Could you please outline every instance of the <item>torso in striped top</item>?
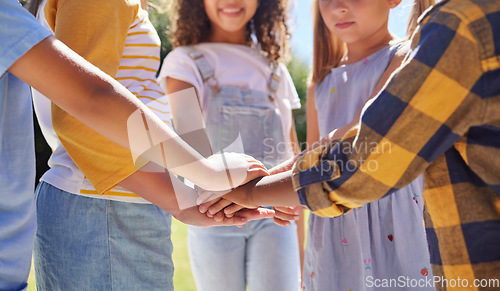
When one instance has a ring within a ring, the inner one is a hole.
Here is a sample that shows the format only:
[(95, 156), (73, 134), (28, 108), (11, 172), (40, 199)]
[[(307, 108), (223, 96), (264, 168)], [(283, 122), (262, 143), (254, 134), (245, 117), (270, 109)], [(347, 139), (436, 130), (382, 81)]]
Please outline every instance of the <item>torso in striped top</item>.
[[(149, 20), (147, 11), (139, 9), (127, 33), (126, 39), (119, 65), (115, 78), (144, 103), (165, 122), (171, 126), (170, 111), (167, 98), (156, 80), (156, 73), (160, 64), (160, 40), (153, 25)], [(52, 127), (50, 115), (50, 101), (38, 92), (33, 93), (35, 108), (44, 136), (54, 152), (49, 161), (50, 170), (40, 179), (61, 189), (74, 194), (90, 197), (138, 203), (148, 203), (147, 201), (135, 194), (123, 188), (118, 186), (100, 195), (71, 159), (58, 139)], [(42, 9), (41, 9), (38, 16), (39, 20), (49, 28)]]

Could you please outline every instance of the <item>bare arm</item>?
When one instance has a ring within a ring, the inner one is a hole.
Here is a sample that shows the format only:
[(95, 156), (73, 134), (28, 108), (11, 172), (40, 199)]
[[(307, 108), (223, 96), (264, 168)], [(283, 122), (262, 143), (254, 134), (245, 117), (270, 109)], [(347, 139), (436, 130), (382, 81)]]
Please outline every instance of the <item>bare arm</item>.
[[(166, 79), (166, 85), (168, 97), (176, 133), (180, 135), (187, 143), (205, 157), (211, 156), (212, 152), (207, 134), (205, 130), (205, 125), (198, 95), (193, 85), (179, 80), (168, 77)], [(191, 92), (194, 94), (181, 94), (178, 92)], [(191, 88), (191, 91), (186, 90)]]
[[(320, 140), (318, 124), (317, 123), (317, 114), (314, 101), (314, 85), (308, 88), (307, 105), (307, 144), (310, 146), (305, 150), (301, 152), (304, 153), (310, 151), (319, 146), (328, 144), (333, 140), (343, 137), (352, 127), (356, 126), (359, 122), (362, 110), (365, 106), (364, 105), (360, 108), (351, 122), (334, 130), (324, 138)], [(378, 94), (388, 81), (396, 69), (400, 67), (407, 53), (407, 48), (405, 47), (395, 54), (385, 72), (384, 72), (372, 93), (365, 103), (365, 105), (373, 100)], [(290, 170), (299, 157), (297, 156), (269, 170), (270, 175)]]
[[(174, 168), (177, 173), (190, 178), (194, 182), (208, 189), (221, 190), (230, 188), (225, 167), (220, 159), (206, 159), (184, 142), (154, 114), (132, 94), (116, 81), (85, 60), (53, 37), (48, 37), (30, 50), (13, 64), (9, 69), (10, 72), (32, 86), (62, 108), (101, 134), (128, 149), (134, 149), (134, 145), (130, 144), (129, 136), (144, 136), (147, 128), (149, 135), (155, 138), (156, 142), (137, 148), (136, 155), (140, 155), (160, 165), (170, 169)], [(236, 171), (231, 171), (231, 176), (235, 175), (234, 183), (242, 183), (265, 173), (258, 164), (238, 157), (229, 156), (230, 162), (235, 162), (229, 167), (235, 167)], [(247, 177), (245, 171), (250, 168), (256, 175)]]
[(309, 86), (307, 94), (307, 109), (306, 113), (307, 129), (307, 144), (312, 145), (317, 142), (320, 138), (318, 122), (317, 112), (315, 104), (315, 84)]
[[(198, 196), (196, 191), (188, 187), (173, 176), (167, 172), (152, 172), (138, 171), (120, 182), (120, 185), (135, 193), (140, 193), (142, 197), (172, 214), (175, 218), (184, 223), (193, 225), (206, 227), (222, 225), (242, 225), (248, 221), (258, 219), (273, 217), (274, 212), (266, 209), (245, 209), (240, 211), (230, 218), (225, 218), (219, 221), (214, 220), (199, 212), (197, 207), (195, 201)], [(162, 192), (162, 196), (157, 194)]]
[(261, 205), (276, 206), (297, 206), (301, 205), (296, 192), (294, 191), (291, 179), (291, 171), (281, 173), (256, 179), (235, 189), (228, 193), (224, 192), (220, 193), (207, 191), (201, 195), (197, 200), (197, 204), (202, 204), (213, 199), (216, 199), (221, 196), (228, 200), (245, 207), (250, 208), (256, 208)]
[(102, 72), (75, 53), (62, 43), (51, 36), (47, 38), (31, 49), (10, 67), (9, 71), (50, 98), (54, 102), (102, 134), (125, 147), (129, 148), (129, 141), (126, 128), (127, 120), (134, 111), (139, 110), (144, 111), (152, 122), (161, 123), (137, 98), (112, 78)]

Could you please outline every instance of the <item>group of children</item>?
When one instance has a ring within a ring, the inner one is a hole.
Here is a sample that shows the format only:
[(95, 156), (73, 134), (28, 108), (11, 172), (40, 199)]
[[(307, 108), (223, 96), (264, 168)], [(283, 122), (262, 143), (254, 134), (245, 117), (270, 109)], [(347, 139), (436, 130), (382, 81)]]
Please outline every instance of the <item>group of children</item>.
[[(287, 1), (178, 1), (174, 13), (173, 44), (175, 48), (166, 58), (157, 82), (154, 74), (159, 66), (159, 39), (147, 17), (146, 2), (129, 4), (119, 0), (106, 3), (48, 0), (30, 5), (32, 13), (64, 43), (105, 72), (113, 76), (169, 125), (173, 122), (176, 131), (182, 138), (195, 129), (205, 129), (209, 147), (198, 139), (186, 140), (193, 148), (207, 157), (218, 152), (238, 151), (249, 155), (260, 161), (269, 169), (293, 157), (297, 142), (291, 111), (301, 106), (291, 78), (283, 63), (288, 48)], [(172, 289), (173, 265), (171, 257), (170, 214), (131, 192), (126, 181), (135, 169), (125, 171), (117, 149), (89, 133), (85, 134), (81, 124), (64, 121), (70, 129), (67, 135), (58, 137), (52, 127), (52, 119), (61, 113), (50, 110), (50, 100), (34, 91), (34, 106), (44, 134), (54, 151), (49, 162), (51, 169), (43, 175), (36, 196), (38, 228), (35, 241), (34, 258), (38, 289), (45, 290), (67, 289), (77, 285), (102, 290), (121, 288)], [(303, 288), (307, 290), (364, 290), (364, 277), (388, 278), (400, 275), (419, 277), (421, 268), (430, 269), (422, 217), (422, 184), (420, 180), (377, 203), (371, 203), (349, 215), (334, 219), (310, 215), (304, 265)], [(312, 84), (308, 97), (308, 142), (312, 144), (335, 129), (351, 122), (379, 83), (383, 84), (393, 70), (399, 66), (405, 45), (388, 31), (388, 13), (400, 1), (315, 1), (315, 46)], [(294, 224), (288, 227), (279, 226), (270, 218), (249, 222), (244, 227), (224, 226), (208, 228), (189, 226), (188, 247), (193, 272), (198, 290), (266, 290), (299, 290), (301, 281), (298, 238), (304, 235)], [(90, 173), (84, 163), (114, 164), (113, 168), (122, 170), (121, 175), (107, 182), (102, 172)], [(174, 93), (193, 87), (196, 95)], [(234, 147), (235, 137), (241, 138), (241, 148)], [(87, 149), (96, 143), (102, 144), (91, 153)], [(102, 196), (98, 188), (108, 189)], [(117, 182), (120, 187), (108, 188)]]
[[(51, 168), (42, 178), (36, 192), (37, 222), (34, 256), (37, 287), (41, 290), (99, 290), (124, 289), (173, 290), (172, 244), (170, 238), (171, 215), (188, 224), (188, 245), (192, 269), (198, 290), (374, 290), (379, 288), (366, 280), (405, 278), (416, 281), (433, 274), (423, 215), (423, 177), (417, 176), (394, 188), (379, 200), (371, 202), (362, 199), (373, 189), (361, 183), (354, 185), (353, 202), (329, 206), (340, 197), (335, 192), (341, 185), (317, 184), (309, 177), (313, 163), (303, 157), (322, 156), (321, 171), (334, 171), (326, 176), (337, 178), (336, 166), (344, 166), (339, 172), (349, 177), (349, 166), (359, 169), (367, 166), (353, 159), (342, 165), (327, 163), (334, 147), (324, 145), (346, 136), (352, 138), (350, 130), (394, 73), (409, 57), (409, 41), (396, 39), (388, 29), (389, 11), (399, 5), (402, 0), (313, 0), (314, 52), (310, 87), (307, 98), (307, 142), (314, 147), (295, 164), (293, 179), (289, 167), (298, 153), (292, 110), (301, 106), (289, 73), (283, 63), (288, 49), (287, 0), (174, 0), (172, 37), (174, 49), (165, 59), (157, 79), (155, 75), (159, 65), (159, 39), (146, 13), (147, 1), (107, 1), (44, 0), (30, 2), (30, 10), (46, 28), (73, 50), (122, 84), (183, 138), (172, 145), (165, 145), (163, 167), (207, 190), (197, 200), (203, 200), (217, 191), (251, 182), (221, 197), (202, 203), (200, 207), (182, 208), (180, 201), (186, 197), (198, 197), (199, 187), (192, 189), (179, 182), (176, 177), (150, 163), (130, 160), (128, 150), (100, 135), (55, 105), (35, 90), (33, 94), (36, 113), (44, 135), (53, 150), (49, 164)], [(273, 222), (271, 211), (254, 207), (270, 205), (279, 221), (300, 217), (300, 203), (316, 211), (310, 215), (305, 252), (301, 255), (302, 223), (281, 226)], [(213, 161), (216, 155), (221, 156), (230, 187), (214, 186), (217, 175), (210, 175), (210, 167), (202, 163), (193, 168), (194, 161)], [(408, 35), (413, 34), (419, 16), (435, 2), (431, 0), (417, 0), (410, 15)], [(343, 157), (371, 154), (372, 148), (355, 146), (336, 153)], [(244, 178), (227, 169), (243, 159)], [(310, 198), (315, 191), (330, 193), (328, 197)], [(188, 155), (180, 167), (175, 156)], [(335, 210), (339, 218), (320, 217)], [(401, 151), (389, 143), (385, 151)], [(434, 286), (424, 285), (418, 290), (433, 290)], [(244, 225), (238, 217), (253, 220)], [(231, 156), (229, 151), (248, 155)], [(402, 286), (389, 286), (398, 291)]]

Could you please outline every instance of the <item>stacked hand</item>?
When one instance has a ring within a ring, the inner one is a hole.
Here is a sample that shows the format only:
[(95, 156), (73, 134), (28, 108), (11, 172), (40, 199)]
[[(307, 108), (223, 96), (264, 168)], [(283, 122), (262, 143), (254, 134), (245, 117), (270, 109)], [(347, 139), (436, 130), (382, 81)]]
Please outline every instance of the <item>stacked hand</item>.
[(206, 189), (221, 191), (234, 188), (262, 176), (265, 176), (269, 174), (267, 170), (263, 164), (252, 157), (247, 155), (235, 153), (223, 153), (221, 154), (215, 154), (207, 158), (206, 160), (215, 173), (207, 182), (210, 186), (199, 185)]
[[(252, 181), (229, 192), (225, 191), (217, 192), (200, 190), (197, 202), (199, 205), (199, 211), (216, 220), (217, 221), (222, 221), (229, 218), (232, 218), (252, 209), (261, 211), (266, 208), (260, 208), (259, 205), (255, 204), (252, 199), (251, 190), (256, 181)], [(277, 225), (284, 226), (290, 226), (290, 220), (298, 220), (302, 208), (300, 205), (295, 207), (273, 207), (274, 213), (274, 221)]]

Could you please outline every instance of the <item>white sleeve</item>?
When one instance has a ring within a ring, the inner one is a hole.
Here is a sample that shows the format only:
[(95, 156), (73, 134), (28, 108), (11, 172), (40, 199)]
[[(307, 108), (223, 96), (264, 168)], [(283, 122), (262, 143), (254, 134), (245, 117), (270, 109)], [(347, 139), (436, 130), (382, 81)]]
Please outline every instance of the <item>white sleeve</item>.
[(200, 96), (203, 94), (203, 80), (201, 75), (195, 63), (188, 54), (186, 49), (179, 47), (170, 52), (165, 58), (162, 65), (158, 78), (158, 82), (164, 91), (167, 92), (166, 83), (166, 79), (167, 77), (179, 80), (193, 85)]
[(286, 67), (283, 63), (280, 63), (281, 77), (282, 87), (282, 96), (290, 102), (291, 108), (292, 109), (297, 109), (301, 107), (301, 105), (299, 97), (288, 69)]

